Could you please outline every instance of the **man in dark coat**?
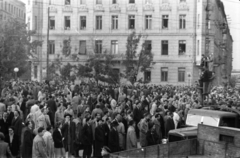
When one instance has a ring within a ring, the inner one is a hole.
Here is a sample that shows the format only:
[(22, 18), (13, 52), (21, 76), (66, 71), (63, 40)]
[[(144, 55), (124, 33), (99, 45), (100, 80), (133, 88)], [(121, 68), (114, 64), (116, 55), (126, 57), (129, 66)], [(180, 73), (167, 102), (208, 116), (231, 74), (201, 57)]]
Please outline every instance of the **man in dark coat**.
[(91, 118), (89, 115), (86, 119), (86, 124), (83, 126), (82, 133), (83, 138), (82, 139), (83, 149), (84, 147), (83, 152), (83, 158), (90, 158), (92, 153), (93, 136), (92, 127), (90, 124), (91, 122)]
[(26, 128), (25, 126), (26, 129), (24, 130), (21, 146), (21, 154), (23, 158), (31, 158), (32, 156), (32, 150), (34, 135), (32, 129), (33, 125), (32, 125), (31, 121), (27, 121), (25, 124)]
[(106, 117), (106, 121), (103, 125), (105, 135), (104, 138), (105, 136), (104, 141), (104, 145), (107, 146), (108, 146), (108, 139), (111, 127), (111, 121), (109, 116), (107, 119)]
[(63, 138), (64, 147), (69, 156), (72, 154), (73, 156), (75, 151), (74, 146), (75, 134), (75, 123), (71, 121), (71, 117), (73, 117), (69, 114), (66, 114), (65, 117), (65, 122), (62, 128), (62, 132)]
[(97, 121), (98, 125), (95, 130), (95, 157), (101, 157), (101, 152), (104, 145), (104, 136), (105, 134), (103, 126), (103, 121), (104, 120), (100, 119), (98, 120)]
[(165, 117), (165, 136), (168, 137), (168, 132), (171, 130), (175, 129), (175, 125), (173, 119), (173, 113), (169, 111), (168, 111), (166, 116)]
[(4, 118), (0, 119), (0, 131), (5, 135), (9, 134), (8, 133), (9, 121), (8, 123), (7, 116), (7, 112), (5, 112), (3, 113), (3, 117)]
[(23, 122), (21, 118), (20, 117), (20, 112), (18, 111), (14, 111), (14, 117), (12, 121), (11, 126), (15, 127), (14, 128), (14, 134), (18, 136), (19, 140), (20, 141), (22, 129), (22, 124)]
[(116, 120), (115, 120), (111, 123), (112, 129), (111, 129), (109, 134), (108, 147), (111, 149), (112, 153), (120, 151), (119, 150), (119, 137), (117, 129), (118, 124)]
[(5, 136), (5, 142), (7, 142), (9, 144), (10, 150), (13, 156), (18, 156), (19, 154), (20, 144), (19, 140), (20, 140), (18, 136), (19, 135), (14, 134), (14, 129), (13, 127), (9, 127), (9, 134)]
[[(141, 108), (141, 103), (138, 101), (136, 101), (136, 106), (133, 111), (133, 119), (136, 123), (136, 126), (138, 124), (143, 117), (143, 114)], [(135, 127), (137, 138), (139, 138), (139, 130), (137, 126)]]
[(54, 99), (50, 94), (49, 99), (47, 102), (47, 106), (49, 110), (51, 116), (48, 117), (50, 117), (51, 125), (55, 126), (54, 125), (54, 117), (57, 110), (57, 106), (55, 101), (54, 100)]

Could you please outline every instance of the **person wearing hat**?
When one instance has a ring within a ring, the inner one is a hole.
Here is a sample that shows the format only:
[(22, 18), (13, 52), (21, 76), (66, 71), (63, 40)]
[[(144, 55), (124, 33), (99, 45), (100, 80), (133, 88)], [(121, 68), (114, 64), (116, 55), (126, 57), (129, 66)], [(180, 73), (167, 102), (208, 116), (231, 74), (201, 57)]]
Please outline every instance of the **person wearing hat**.
[(93, 137), (93, 133), (91, 123), (91, 117), (88, 115), (86, 118), (86, 122), (83, 127), (82, 131), (82, 135), (83, 137), (82, 136), (83, 152), (83, 158), (90, 158), (92, 153)]
[(67, 114), (64, 115), (65, 119), (65, 122), (62, 128), (63, 142), (64, 147), (66, 152), (68, 152), (68, 156), (73, 155), (74, 155), (75, 150), (74, 149), (74, 143), (76, 134), (75, 133), (75, 129), (76, 127), (74, 122), (72, 122), (71, 117), (72, 119), (72, 115), (71, 115), (67, 113)]
[(43, 127), (39, 127), (37, 131), (38, 133), (35, 137), (33, 141), (32, 154), (32, 158), (49, 158), (48, 154), (47, 153), (46, 145), (43, 138), (44, 133), (44, 129)]
[(105, 133), (103, 125), (103, 121), (104, 120), (100, 119), (98, 121), (97, 119), (97, 124), (98, 124), (95, 130), (95, 147), (94, 152), (95, 156), (94, 154), (95, 157), (100, 157), (98, 158), (102, 157), (101, 154), (101, 149), (103, 148), (104, 144)]
[(140, 133), (140, 143), (142, 147), (143, 147), (147, 146), (146, 133), (147, 135), (148, 127), (148, 123), (150, 119), (150, 116), (147, 112), (146, 114), (145, 112), (144, 117), (139, 123), (138, 126)]
[(109, 147), (113, 153), (116, 152), (120, 151), (119, 150), (119, 137), (117, 129), (118, 123), (116, 120), (113, 120), (111, 124), (111, 128), (112, 127), (109, 133), (109, 137), (108, 144)]
[(11, 157), (12, 158), (13, 157), (9, 148), (9, 147), (8, 143), (4, 142), (4, 140), (5, 138), (3, 133), (1, 131), (0, 133), (0, 157), (3, 158)]
[(105, 145), (102, 149), (101, 154), (103, 158), (109, 158), (110, 156), (111, 150), (106, 146)]

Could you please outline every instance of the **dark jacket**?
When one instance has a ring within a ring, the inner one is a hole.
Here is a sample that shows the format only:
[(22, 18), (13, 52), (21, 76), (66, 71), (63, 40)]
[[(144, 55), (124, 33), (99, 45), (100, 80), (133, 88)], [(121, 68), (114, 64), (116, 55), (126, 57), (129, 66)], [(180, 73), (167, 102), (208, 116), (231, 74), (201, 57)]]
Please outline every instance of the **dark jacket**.
[(95, 156), (101, 156), (101, 152), (104, 145), (104, 142), (105, 138), (104, 140), (105, 136), (104, 138), (105, 132), (104, 133), (104, 128), (101, 124), (101, 126), (97, 126), (95, 130)]
[(54, 147), (57, 148), (63, 148), (63, 144), (62, 137), (63, 139), (62, 135), (58, 129), (56, 129), (53, 131), (53, 135), (52, 135), (54, 143)]
[(4, 121), (2, 118), (0, 121), (0, 131), (5, 135), (9, 134), (8, 133), (8, 130), (9, 124), (8, 120)]
[(133, 110), (133, 118), (136, 123), (140, 122), (140, 121), (143, 117), (142, 110), (139, 108), (140, 109), (136, 108)]
[(23, 135), (22, 150), (21, 148), (22, 152), (21, 150), (22, 157), (31, 158), (32, 156), (32, 150), (34, 135), (31, 129), (27, 128), (26, 129), (23, 134)]
[[(74, 154), (75, 149), (74, 148), (74, 143), (76, 134), (75, 133), (75, 123), (71, 121), (70, 124), (70, 130), (68, 130), (69, 126), (69, 124), (67, 123), (64, 124), (62, 128), (62, 133), (64, 140), (63, 139), (63, 144), (65, 148), (65, 150), (70, 152), (70, 153)], [(70, 135), (70, 149), (68, 149), (68, 144), (69, 138), (68, 138)]]
[(86, 123), (83, 127), (82, 132), (82, 144), (85, 145), (92, 145), (93, 141), (93, 137), (92, 126), (87, 124)]
[(119, 150), (119, 136), (117, 130), (116, 131), (113, 127), (110, 131), (109, 136), (108, 145), (112, 153), (114, 152), (118, 152)]
[(12, 126), (14, 127), (14, 134), (18, 135), (18, 136), (20, 140), (22, 129), (22, 124), (23, 122), (21, 118), (20, 119), (20, 115), (17, 119), (13, 118), (11, 125)]
[(19, 140), (20, 140), (18, 136), (19, 135), (14, 134), (13, 137), (12, 143), (11, 141), (10, 143), (10, 138), (9, 134), (5, 136), (5, 143), (6, 141), (9, 145), (10, 150), (13, 156), (17, 156), (19, 152), (20, 148), (20, 144)]
[(148, 146), (154, 145), (158, 144), (160, 140), (159, 141), (159, 137), (157, 133), (156, 132), (156, 131), (151, 132), (150, 129), (147, 133), (147, 137), (146, 137), (148, 144)]

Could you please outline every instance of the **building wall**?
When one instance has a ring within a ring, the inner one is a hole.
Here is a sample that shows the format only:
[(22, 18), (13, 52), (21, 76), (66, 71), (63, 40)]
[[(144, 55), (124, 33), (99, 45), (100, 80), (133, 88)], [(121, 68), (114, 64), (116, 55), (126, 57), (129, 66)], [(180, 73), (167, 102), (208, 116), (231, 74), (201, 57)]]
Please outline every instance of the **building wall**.
[(25, 20), (25, 4), (22, 2), (18, 0), (1, 0), (0, 3), (0, 20), (6, 20), (10, 18), (16, 18), (21, 21), (24, 22)]
[[(133, 30), (128, 29), (128, 15), (135, 15), (135, 31), (146, 36), (145, 40), (151, 40), (152, 44), (152, 51), (154, 55), (154, 64), (151, 70), (151, 83), (157, 84), (192, 85), (199, 77), (198, 68), (196, 65), (201, 60), (201, 54), (205, 53), (205, 24), (206, 15), (205, 11), (206, 0), (197, 0), (199, 1), (186, 0), (186, 2), (180, 2), (180, 0), (161, 0), (157, 1), (153, 0), (149, 1), (143, 0), (135, 0), (135, 4), (129, 4), (127, 0), (117, 0), (117, 4), (112, 4), (112, 0), (102, 0), (102, 4), (96, 4), (96, 0), (86, 0), (84, 5), (80, 4), (80, 1), (72, 0), (70, 5), (65, 5), (63, 0), (52, 0), (49, 6), (49, 0), (42, 0), (43, 7), (42, 28), (41, 36), (44, 42), (41, 48), (42, 59), (41, 57), (42, 68), (46, 69), (47, 31), (47, 13), (48, 5), (50, 8), (50, 16), (55, 16), (55, 30), (50, 30), (49, 40), (55, 40), (55, 55), (49, 55), (50, 61), (51, 61), (58, 56), (62, 56), (62, 49), (63, 41), (71, 38), (72, 54), (77, 53), (79, 48), (79, 40), (87, 40), (87, 46), (88, 54), (78, 56), (83, 63), (87, 58), (87, 55), (93, 52), (92, 50), (93, 46), (92, 43), (96, 40), (102, 40), (104, 49), (107, 49), (110, 53), (111, 40), (118, 40), (118, 54), (124, 54), (126, 50), (126, 41), (127, 37)], [(186, 52), (183, 56), (178, 54), (179, 46), (179, 40), (186, 40)], [(161, 40), (168, 40), (168, 55), (161, 55)], [(118, 30), (111, 30), (111, 19), (112, 15), (118, 15)], [(152, 29), (148, 30), (145, 29), (145, 15), (152, 15)], [(161, 82), (161, 68), (166, 67), (168, 68), (168, 82)], [(180, 67), (185, 68), (185, 82), (178, 82), (178, 68)], [(179, 29), (179, 16), (182, 14), (186, 15), (186, 29)], [(71, 16), (71, 26), (70, 30), (64, 30), (64, 16)], [(87, 23), (86, 30), (80, 30), (80, 17), (85, 15), (87, 18)], [(96, 30), (96, 15), (102, 15), (102, 30)], [(168, 29), (162, 29), (162, 15), (169, 15), (168, 25)], [(65, 63), (71, 62), (73, 63), (71, 59), (66, 59)], [(211, 49), (212, 53), (214, 47), (212, 41)], [(198, 13), (200, 18), (199, 23), (197, 23)], [(212, 32), (211, 38), (213, 42), (214, 36)], [(199, 46), (198, 48), (197, 40), (199, 40)]]

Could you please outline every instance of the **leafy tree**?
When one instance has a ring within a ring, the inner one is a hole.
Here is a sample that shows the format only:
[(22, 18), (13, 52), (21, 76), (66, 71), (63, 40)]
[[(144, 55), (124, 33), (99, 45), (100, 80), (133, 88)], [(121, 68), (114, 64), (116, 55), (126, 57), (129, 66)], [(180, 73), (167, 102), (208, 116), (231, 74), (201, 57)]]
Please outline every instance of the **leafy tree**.
[(125, 59), (123, 63), (125, 65), (126, 69), (125, 73), (125, 77), (133, 84), (137, 81), (137, 77), (139, 72), (144, 72), (148, 69), (150, 68), (151, 64), (153, 64), (153, 55), (151, 51), (151, 48), (147, 42), (148, 41), (144, 41), (142, 44), (141, 49), (139, 53), (137, 52), (138, 46), (143, 36), (140, 34), (137, 35), (136, 32), (132, 32), (128, 37), (127, 39), (126, 48)]
[(26, 72), (29, 69), (27, 60), (30, 54), (30, 50), (26, 49), (28, 48), (32, 49), (33, 45), (30, 41), (30, 36), (35, 33), (34, 32), (26, 30), (26, 25), (18, 20), (16, 19), (12, 19), (12, 18), (5, 21), (1, 21), (0, 28), (0, 76), (1, 76), (6, 79), (12, 78), (14, 72), (13, 71), (14, 68), (17, 67), (19, 68), (18, 76), (20, 76)]
[(60, 71), (61, 76), (63, 80), (75, 80), (75, 75), (71, 75), (72, 70), (73, 72), (74, 66), (69, 63), (68, 64), (63, 66)]

